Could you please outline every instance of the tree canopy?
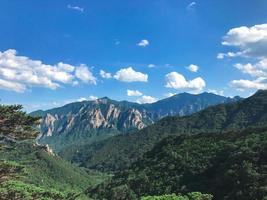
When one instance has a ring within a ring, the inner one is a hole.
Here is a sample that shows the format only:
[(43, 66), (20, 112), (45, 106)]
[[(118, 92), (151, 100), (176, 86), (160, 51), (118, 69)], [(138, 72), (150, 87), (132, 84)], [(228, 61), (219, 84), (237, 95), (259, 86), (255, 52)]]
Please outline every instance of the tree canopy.
[(22, 106), (20, 105), (0, 105), (0, 134), (6, 136), (10, 137), (10, 138), (18, 140), (31, 139), (36, 138), (37, 134), (38, 136), (38, 132), (34, 127), (34, 125), (37, 125), (39, 118), (30, 116), (26, 114), (26, 113), (22, 111)]

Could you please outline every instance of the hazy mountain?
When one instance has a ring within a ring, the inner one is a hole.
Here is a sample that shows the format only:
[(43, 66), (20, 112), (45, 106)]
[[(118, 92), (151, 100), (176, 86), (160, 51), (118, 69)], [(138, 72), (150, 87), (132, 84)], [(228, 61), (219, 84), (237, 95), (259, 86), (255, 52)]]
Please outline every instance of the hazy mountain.
[(65, 106), (44, 111), (39, 110), (30, 114), (34, 116), (42, 116), (40, 128), (41, 132), (40, 141), (42, 143), (47, 143), (58, 150), (67, 145), (77, 143), (91, 142), (134, 130), (140, 130), (166, 116), (170, 116), (177, 115), (182, 116), (191, 114), (201, 110), (209, 106), (239, 100), (239, 97), (229, 98), (209, 93), (204, 93), (196, 95), (185, 93), (181, 93), (151, 104), (140, 104), (124, 101), (115, 101), (106, 97), (91, 101), (77, 102), (65, 105)]
[(232, 131), (241, 130), (248, 127), (255, 126), (264, 126), (267, 122), (267, 91), (258, 91), (256, 94), (246, 99), (235, 102), (208, 107), (202, 111), (196, 113), (189, 116), (179, 117), (167, 117), (148, 127), (130, 134), (116, 136), (103, 141), (94, 143), (90, 145), (73, 146), (61, 152), (62, 156), (85, 167), (102, 170), (113, 171), (124, 169), (130, 166), (130, 164), (142, 156), (144, 152), (151, 150), (155, 143), (156, 143), (167, 136), (172, 135), (206, 133), (221, 133), (227, 131)]

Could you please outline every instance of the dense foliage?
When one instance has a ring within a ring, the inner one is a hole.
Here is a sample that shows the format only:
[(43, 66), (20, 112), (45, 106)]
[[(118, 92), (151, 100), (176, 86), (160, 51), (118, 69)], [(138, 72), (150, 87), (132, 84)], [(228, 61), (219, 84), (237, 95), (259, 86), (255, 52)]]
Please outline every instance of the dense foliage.
[(185, 195), (177, 195), (173, 194), (169, 195), (153, 196), (142, 197), (141, 200), (212, 200), (213, 196), (209, 194), (203, 194), (199, 192), (192, 192)]
[(21, 111), (21, 106), (0, 106), (0, 140), (2, 147), (0, 150), (0, 199), (7, 200), (19, 199), (32, 200), (41, 199), (39, 200), (58, 199), (57, 200), (82, 198), (81, 192), (87, 187), (98, 183), (102, 180), (103, 176), (98, 173), (91, 173), (90, 175), (85, 171), (76, 167), (56, 156), (45, 146), (38, 146), (31, 138), (36, 137), (37, 133), (33, 126), (36, 125), (38, 118), (30, 117)]
[(22, 106), (20, 105), (12, 105), (10, 106), (0, 105), (0, 139), (2, 148), (9, 140), (11, 144), (14, 140), (21, 140), (33, 138), (36, 138), (39, 132), (36, 131), (33, 127), (34, 124), (35, 126), (38, 122), (38, 118), (26, 115), (26, 113), (22, 111), (21, 112)]
[(183, 117), (166, 117), (153, 125), (134, 133), (113, 137), (104, 141), (98, 142), (88, 145), (75, 146), (69, 147), (60, 153), (61, 156), (81, 165), (82, 166), (88, 168), (106, 171), (117, 171), (123, 169), (127, 169), (132, 163), (142, 156), (144, 152), (151, 150), (155, 143), (168, 136), (173, 135), (205, 133), (218, 133), (243, 129), (251, 126), (264, 126), (267, 122), (267, 91), (259, 91), (251, 97), (234, 103), (224, 104), (213, 106), (192, 115)]
[(186, 193), (194, 191), (198, 191), (214, 195), (214, 198), (218, 200), (233, 200), (237, 199), (248, 200), (264, 200), (267, 196), (267, 128), (259, 128), (257, 129), (248, 129), (240, 133), (235, 132), (231, 132), (220, 134), (213, 133), (207, 134), (208, 133), (193, 135), (170, 136), (155, 145), (153, 149), (145, 154), (143, 158), (134, 163), (128, 170), (116, 173), (111, 180), (101, 184), (94, 188), (88, 189), (88, 195), (98, 199), (127, 199), (132, 200), (137, 199), (143, 196), (154, 195), (159, 195), (175, 193)]

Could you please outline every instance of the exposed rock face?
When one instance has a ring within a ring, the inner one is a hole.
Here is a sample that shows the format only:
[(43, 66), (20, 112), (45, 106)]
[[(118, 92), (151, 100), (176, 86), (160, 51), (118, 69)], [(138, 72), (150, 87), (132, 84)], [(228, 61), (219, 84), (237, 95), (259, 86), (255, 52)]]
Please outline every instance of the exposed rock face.
[[(148, 125), (153, 123), (153, 120), (149, 118), (145, 112), (139, 111), (142, 109), (133, 108), (130, 106), (122, 106), (116, 102), (106, 99), (101, 99), (90, 102), (73, 103), (73, 107), (79, 106), (79, 109), (75, 109), (71, 110), (67, 113), (63, 113), (59, 110), (55, 112), (46, 112), (43, 116), (41, 122), (42, 137), (49, 137), (53, 135), (64, 134), (70, 134), (73, 132), (90, 132), (90, 130), (94, 130), (113, 129), (117, 131), (123, 132), (134, 129), (141, 129)], [(133, 107), (138, 106), (136, 103)]]
[(186, 93), (182, 93), (166, 99), (157, 102), (152, 104), (140, 104), (123, 101), (115, 101), (107, 98), (103, 98), (92, 101), (85, 101), (68, 104), (62, 107), (53, 109), (46, 111), (37, 111), (31, 114), (36, 116), (37, 115), (42, 117), (40, 128), (42, 133), (40, 140), (49, 138), (52, 136), (64, 136), (75, 135), (74, 139), (75, 141), (76, 135), (89, 137), (92, 138), (107, 134), (117, 134), (124, 133), (130, 130), (141, 129), (152, 124), (163, 117), (168, 116), (177, 115), (181, 116), (188, 115), (201, 110), (209, 106), (236, 100), (208, 93), (203, 93), (199, 95), (194, 95)]
[(48, 113), (46, 117), (44, 119), (44, 123), (47, 127), (48, 128), (47, 132), (47, 136), (52, 136), (52, 134), (54, 130), (54, 124), (57, 119), (58, 121), (58, 117), (57, 114), (54, 116)]

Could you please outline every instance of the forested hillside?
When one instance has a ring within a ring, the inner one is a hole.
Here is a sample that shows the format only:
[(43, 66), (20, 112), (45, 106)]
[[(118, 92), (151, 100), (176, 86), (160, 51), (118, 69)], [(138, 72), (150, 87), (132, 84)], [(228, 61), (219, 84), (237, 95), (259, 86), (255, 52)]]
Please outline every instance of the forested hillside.
[(22, 111), (20, 106), (0, 106), (0, 131), (1, 135), (0, 140), (1, 147), (0, 150), (0, 199), (6, 200), (17, 199), (33, 200), (42, 199), (55, 199), (59, 200), (68, 199), (87, 199), (83, 194), (83, 191), (90, 185), (92, 186), (100, 183), (105, 176), (98, 173), (88, 172), (73, 165), (56, 156), (47, 146), (40, 146), (36, 144), (34, 139), (39, 133), (32, 127), (39, 119), (28, 116)]
[(196, 94), (183, 93), (149, 104), (141, 104), (124, 101), (118, 101), (112, 100), (106, 97), (90, 101), (74, 102), (61, 107), (43, 111), (39, 110), (30, 114), (33, 116), (39, 116), (41, 117), (39, 142), (43, 144), (49, 144), (55, 151), (59, 151), (66, 146), (73, 145), (79, 146), (83, 144), (89, 144), (93, 142), (102, 140), (115, 135), (123, 134), (130, 131), (143, 129), (145, 127), (154, 123), (165, 116), (175, 116), (173, 115), (183, 116), (191, 114), (201, 110), (209, 106), (221, 103), (233, 102), (241, 99), (237, 97), (231, 98), (204, 92), (206, 93)]
[[(144, 154), (143, 158), (131, 165), (129, 169), (118, 173), (108, 182), (101, 184), (95, 188), (88, 189), (88, 195), (98, 199), (132, 199), (130, 200), (138, 199), (143, 196), (154, 195), (159, 195), (175, 193), (186, 193), (196, 191), (213, 195), (215, 200), (232, 200), (236, 199), (249, 200), (262, 200), (267, 198), (267, 128), (260, 128), (256, 129), (248, 129), (241, 132), (213, 133), (205, 133), (193, 135), (170, 136), (164, 139), (155, 145), (152, 150)], [(172, 199), (171, 196), (165, 199)]]
[(166, 117), (153, 125), (131, 134), (124, 135), (113, 137), (109, 139), (89, 145), (73, 146), (63, 150), (60, 154), (63, 157), (84, 167), (106, 171), (115, 171), (125, 169), (130, 166), (130, 164), (142, 156), (144, 152), (148, 151), (159, 141), (169, 135), (191, 134), (202, 133), (221, 133), (227, 131), (232, 131), (241, 130), (250, 127), (264, 126), (267, 122), (267, 91), (258, 91), (256, 94), (248, 98), (237, 102), (212, 106), (204, 110), (189, 116), (181, 117)]

